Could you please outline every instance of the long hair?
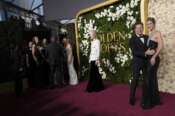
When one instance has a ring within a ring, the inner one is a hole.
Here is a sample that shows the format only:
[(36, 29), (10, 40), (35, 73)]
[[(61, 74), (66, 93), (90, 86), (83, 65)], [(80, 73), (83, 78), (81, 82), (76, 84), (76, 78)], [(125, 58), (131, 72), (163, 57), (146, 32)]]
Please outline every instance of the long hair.
[(155, 18), (151, 17), (149, 17), (148, 16), (147, 21), (151, 21), (155, 26), (156, 22)]
[[(36, 36), (35, 35), (32, 39), (32, 43), (36, 45), (39, 45), (39, 38)], [(36, 43), (35, 38), (38, 38), (38, 43)]]
[(140, 21), (138, 21), (133, 25), (132, 30), (134, 31), (137, 25), (142, 25), (143, 27), (143, 23)]

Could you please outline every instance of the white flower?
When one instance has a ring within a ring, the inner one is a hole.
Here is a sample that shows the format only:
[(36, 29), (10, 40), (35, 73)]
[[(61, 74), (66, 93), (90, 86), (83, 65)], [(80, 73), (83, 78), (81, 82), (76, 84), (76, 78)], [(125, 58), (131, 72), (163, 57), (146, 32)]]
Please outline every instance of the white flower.
[(122, 5), (119, 5), (119, 8), (122, 8)]
[(62, 28), (60, 29), (61, 33), (67, 33), (67, 30), (64, 28)]
[(111, 18), (108, 18), (108, 21), (111, 21)]
[(128, 34), (128, 38), (131, 38), (133, 36), (130, 34)]
[(100, 17), (101, 17), (99, 13), (96, 13), (95, 16), (98, 20)]
[(82, 74), (84, 77), (85, 73), (86, 72), (88, 71), (88, 68), (84, 66), (82, 68)]
[(106, 79), (106, 73), (104, 71), (102, 74), (102, 79)]
[(110, 8), (114, 8), (113, 4), (112, 6), (111, 4)]
[(115, 21), (115, 17), (112, 17), (112, 21)]
[(127, 3), (126, 6), (126, 8), (130, 9), (129, 8), (129, 3)]
[(89, 43), (88, 40), (84, 39), (86, 40), (82, 40), (80, 44), (80, 48), (82, 52), (83, 50), (82, 54), (83, 53), (82, 55), (84, 56), (88, 56), (89, 47)]
[(130, 22), (128, 20), (126, 23), (127, 28), (130, 28)]

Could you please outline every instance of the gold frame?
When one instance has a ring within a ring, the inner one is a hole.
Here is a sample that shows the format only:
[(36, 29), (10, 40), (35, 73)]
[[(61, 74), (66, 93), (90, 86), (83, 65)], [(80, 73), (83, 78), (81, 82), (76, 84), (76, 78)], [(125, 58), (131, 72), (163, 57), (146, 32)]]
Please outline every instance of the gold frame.
[(143, 22), (145, 29), (144, 27), (144, 32), (145, 34), (149, 32), (148, 31), (146, 27), (146, 22), (148, 15), (148, 10), (149, 0), (141, 0), (140, 8), (141, 16), (141, 21)]
[[(78, 24), (77, 20), (78, 22), (78, 17), (83, 14), (99, 8), (106, 6), (111, 5), (116, 2), (121, 1), (119, 0), (109, 0), (104, 2), (91, 7), (83, 9), (78, 12), (76, 16), (75, 28), (76, 38), (76, 44), (77, 54), (79, 69), (80, 69), (80, 50), (79, 46), (78, 33)], [(141, 14), (141, 21), (143, 22), (144, 26), (145, 27), (146, 27), (146, 20), (148, 16), (148, 6), (149, 0), (141, 0), (140, 8)], [(147, 29), (145, 28), (144, 29), (144, 33), (147, 33)], [(80, 71), (79, 71), (78, 75), (80, 76), (79, 73), (80, 75)]]

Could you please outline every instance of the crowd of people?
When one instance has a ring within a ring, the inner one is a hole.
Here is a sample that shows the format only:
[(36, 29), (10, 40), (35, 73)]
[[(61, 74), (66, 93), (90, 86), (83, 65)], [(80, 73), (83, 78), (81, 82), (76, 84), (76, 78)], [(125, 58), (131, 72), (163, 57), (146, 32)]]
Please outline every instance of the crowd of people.
[[(32, 40), (28, 42), (28, 46), (24, 53), (25, 54), (26, 70), (28, 79), (29, 87), (33, 88), (38, 87), (45, 87), (49, 88), (62, 87), (68, 84), (71, 85), (78, 85), (78, 80), (77, 73), (74, 67), (74, 58), (73, 54), (71, 41), (65, 36), (59, 37), (59, 39), (56, 37), (51, 37), (49, 43), (46, 38), (40, 39), (35, 35)], [(149, 109), (157, 105), (161, 104), (158, 88), (157, 76), (157, 72), (159, 65), (160, 59), (159, 54), (163, 47), (163, 40), (160, 32), (155, 29), (156, 20), (150, 16), (147, 20), (147, 27), (149, 31), (149, 35), (144, 35), (143, 32), (144, 26), (143, 28), (143, 23), (139, 22), (135, 24), (133, 29), (134, 33), (129, 42), (129, 46), (132, 52), (133, 58), (132, 62), (133, 78), (131, 82), (130, 89), (129, 104), (134, 105), (135, 103), (135, 94), (137, 85), (139, 80), (142, 80), (142, 100), (141, 105), (143, 109)], [(86, 90), (88, 92), (97, 92), (101, 91), (105, 89), (101, 76), (98, 69), (98, 66), (100, 62), (100, 41), (97, 37), (95, 29), (89, 32), (90, 36), (91, 46), (89, 59), (90, 67), (90, 75)], [(19, 72), (23, 70), (19, 66)], [(20, 82), (18, 77), (16, 83)], [(140, 74), (141, 70), (143, 74)], [(143, 78), (140, 76), (143, 75)]]
[[(74, 67), (74, 59), (72, 50), (72, 46), (71, 42), (66, 36), (62, 36), (62, 38), (52, 37), (50, 38), (49, 43), (47, 38), (40, 39), (36, 36), (34, 36), (32, 40), (28, 42), (28, 44), (23, 51), (23, 58), (22, 64), (26, 64), (25, 66), (20, 64), (21, 68), (21, 72), (25, 68), (22, 67), (26, 67), (25, 70), (27, 79), (28, 80), (28, 84), (30, 88), (48, 88), (52, 89), (58, 87), (62, 87), (69, 84), (70, 85), (76, 85), (78, 84), (78, 80), (77, 73)], [(18, 85), (20, 79), (17, 79)], [(21, 54), (20, 57), (22, 56)]]

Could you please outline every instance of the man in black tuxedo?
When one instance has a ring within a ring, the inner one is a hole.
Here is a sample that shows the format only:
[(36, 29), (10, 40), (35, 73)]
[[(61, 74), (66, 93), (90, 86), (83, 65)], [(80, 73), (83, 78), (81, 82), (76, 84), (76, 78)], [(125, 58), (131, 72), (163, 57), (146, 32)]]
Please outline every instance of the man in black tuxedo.
[(50, 71), (49, 82), (50, 87), (53, 88), (56, 86), (57, 86), (61, 87), (63, 84), (63, 50), (60, 44), (57, 42), (55, 37), (51, 37), (51, 43), (47, 46), (46, 51), (46, 57), (50, 67)]
[[(136, 104), (135, 103), (135, 96), (136, 88), (138, 84), (138, 81), (142, 79), (142, 107), (144, 107), (144, 103), (143, 102), (145, 96), (146, 98), (146, 91), (147, 93), (146, 84), (146, 72), (147, 68), (146, 66), (147, 62), (146, 55), (145, 53), (150, 54), (154, 54), (155, 51), (151, 50), (147, 50), (147, 45), (146, 45), (148, 37), (148, 36), (143, 34), (143, 23), (139, 22), (137, 22), (134, 26), (133, 31), (134, 29), (134, 33), (133, 35), (129, 41), (129, 45), (131, 49), (133, 57), (132, 62), (132, 64), (133, 78), (131, 82), (130, 89), (129, 103), (132, 105)], [(143, 78), (141, 79), (141, 73), (143, 76)]]

